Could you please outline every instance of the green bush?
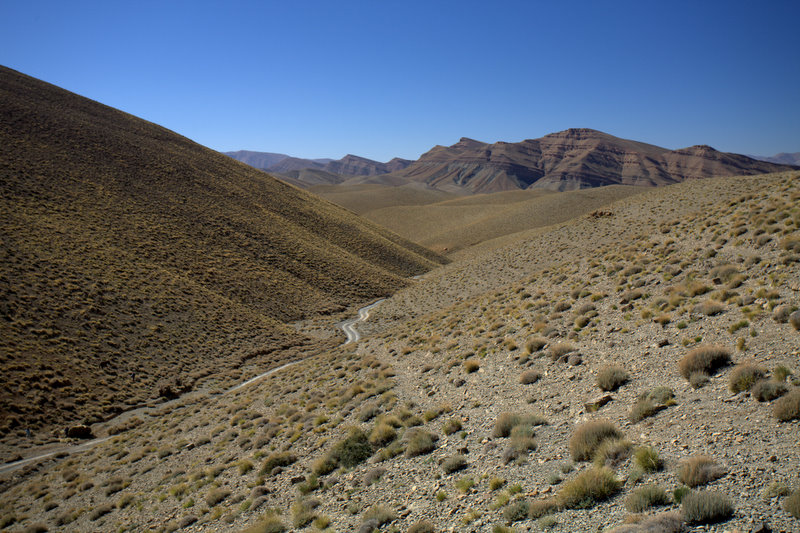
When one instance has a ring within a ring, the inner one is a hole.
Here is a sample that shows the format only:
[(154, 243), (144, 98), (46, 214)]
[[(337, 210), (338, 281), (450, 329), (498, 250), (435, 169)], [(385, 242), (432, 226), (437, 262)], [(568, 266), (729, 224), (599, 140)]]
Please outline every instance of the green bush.
[(629, 374), (625, 369), (617, 365), (612, 365), (601, 368), (597, 375), (596, 382), (599, 388), (604, 391), (614, 391), (629, 380)]
[(709, 524), (726, 520), (732, 516), (734, 511), (733, 505), (729, 498), (723, 494), (711, 491), (690, 492), (682, 499), (681, 508), (685, 521), (691, 524)]
[(624, 436), (619, 429), (613, 424), (606, 420), (595, 420), (586, 422), (578, 427), (574, 432), (569, 442), (569, 448), (572, 458), (577, 461), (587, 461), (591, 459), (597, 449), (605, 440), (612, 439), (619, 439)]
[(635, 513), (640, 513), (652, 507), (668, 505), (670, 503), (670, 499), (664, 489), (658, 485), (650, 484), (634, 489), (632, 493), (625, 499), (625, 506), (628, 511)]
[(598, 502), (606, 499), (618, 492), (622, 484), (615, 476), (611, 470), (606, 467), (593, 467), (583, 471), (574, 478), (564, 483), (558, 494), (559, 503), (566, 508), (573, 509), (588, 508), (593, 506)]
[(696, 455), (683, 460), (678, 471), (678, 476), (681, 482), (690, 487), (694, 487), (706, 484), (719, 478), (726, 474), (726, 470), (718, 465), (710, 456), (702, 455)]
[(702, 345), (690, 351), (680, 360), (678, 364), (681, 375), (688, 380), (695, 373), (702, 373), (710, 375), (730, 363), (731, 357), (730, 351), (723, 347), (715, 345)]
[(766, 374), (764, 370), (752, 364), (740, 364), (735, 366), (731, 372), (729, 379), (729, 388), (733, 393), (737, 393), (750, 390), (758, 381), (763, 379)]
[(776, 400), (773, 406), (773, 414), (778, 420), (783, 422), (798, 419), (800, 419), (800, 388), (795, 387), (784, 396)]

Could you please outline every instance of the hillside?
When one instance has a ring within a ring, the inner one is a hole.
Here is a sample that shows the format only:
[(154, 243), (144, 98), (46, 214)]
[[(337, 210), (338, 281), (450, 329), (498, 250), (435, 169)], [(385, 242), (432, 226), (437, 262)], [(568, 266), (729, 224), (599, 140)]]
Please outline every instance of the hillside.
[(516, 189), (539, 188), (562, 191), (610, 185), (660, 186), (692, 179), (716, 176), (744, 175), (791, 170), (792, 167), (759, 161), (742, 155), (719, 152), (708, 146), (695, 146), (678, 150), (671, 150), (643, 143), (619, 138), (592, 129), (570, 129), (539, 138), (515, 143), (500, 142), (489, 144), (465, 138), (450, 147), (436, 146), (402, 171), (392, 173), (392, 177), (409, 179), (448, 191), (467, 191), (473, 193), (487, 193)]
[(362, 332), (370, 335), (358, 343), (323, 352), (231, 394), (183, 401), (137, 421), (138, 426), (85, 452), (47, 460), (3, 480), (0, 503), (4, 523), (20, 529), (38, 526), (68, 531), (114, 530), (261, 531), (334, 529), (338, 531), (663, 531), (797, 531), (800, 518), (800, 456), (796, 453), (800, 420), (800, 315), (796, 311), (800, 298), (800, 172), (760, 176), (695, 180), (623, 198), (605, 207), (602, 214), (583, 216), (433, 271), (377, 306)]
[(342, 209), (160, 127), (3, 67), (0, 71), (0, 232), (3, 236), (0, 266), (0, 363), (4, 377), (0, 401), (0, 427), (5, 440), (24, 436), (27, 428), (44, 440), (69, 423), (99, 420), (155, 397), (195, 387), (200, 380), (219, 386), (245, 374), (250, 375), (311, 348), (310, 340), (286, 324), (311, 315), (337, 313), (359, 303), (387, 295), (408, 283), (406, 279), (442, 263), (442, 258)]
[[(608, 186), (574, 191), (558, 192), (541, 189), (517, 190), (487, 194), (479, 194), (422, 205), (397, 205), (363, 212), (363, 216), (411, 240), (438, 252), (451, 254), (487, 241), (519, 232), (561, 223), (599, 209), (612, 202), (648, 190), (644, 187)], [(335, 195), (327, 195), (333, 201), (338, 201)]]

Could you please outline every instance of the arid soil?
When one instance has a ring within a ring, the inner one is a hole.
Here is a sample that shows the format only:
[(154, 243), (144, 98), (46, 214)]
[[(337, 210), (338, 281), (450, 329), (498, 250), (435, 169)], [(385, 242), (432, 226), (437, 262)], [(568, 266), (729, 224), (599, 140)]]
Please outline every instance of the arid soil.
[[(277, 531), (290, 530), (365, 531), (689, 531), (798, 531), (796, 501), (800, 484), (800, 316), (800, 173), (773, 175), (691, 181), (620, 200), (574, 220), (485, 246), (423, 276), (373, 309), (360, 342), (326, 351), (228, 396), (211, 395), (175, 403), (86, 453), (47, 460), (2, 479), (1, 525), (14, 532), (34, 527), (71, 531)], [(322, 336), (329, 320), (298, 322), (299, 329)]]

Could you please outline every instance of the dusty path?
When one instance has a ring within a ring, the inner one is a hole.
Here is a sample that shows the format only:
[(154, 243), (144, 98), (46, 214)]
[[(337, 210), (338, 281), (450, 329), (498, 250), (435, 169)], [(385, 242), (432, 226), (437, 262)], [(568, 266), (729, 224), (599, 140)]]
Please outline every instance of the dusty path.
[[(90, 440), (80, 444), (49, 449), (45, 452), (0, 466), (0, 475), (10, 473), (36, 461), (59, 455), (70, 454), (84, 451), (112, 438), (114, 436), (107, 436)], [(381, 299), (358, 310), (358, 317), (343, 322), (337, 325), (346, 334), (346, 340), (343, 344), (360, 341), (361, 334), (355, 329), (355, 325), (368, 319), (371, 310), (386, 299)], [(293, 361), (267, 371), (243, 382), (223, 392), (222, 394), (229, 394), (294, 365), (301, 361)], [(146, 407), (124, 413), (120, 416), (130, 417), (138, 411), (142, 414), (151, 409), (162, 408), (164, 404)], [(115, 419), (106, 422), (111, 424)]]

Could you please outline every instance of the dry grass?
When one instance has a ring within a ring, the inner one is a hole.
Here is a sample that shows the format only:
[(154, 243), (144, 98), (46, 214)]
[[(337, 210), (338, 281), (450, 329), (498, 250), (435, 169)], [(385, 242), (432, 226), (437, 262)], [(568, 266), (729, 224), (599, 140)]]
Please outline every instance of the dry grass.
[(710, 524), (726, 520), (732, 516), (734, 512), (734, 508), (732, 503), (728, 497), (720, 493), (709, 491), (701, 491), (688, 493), (682, 500), (681, 505), (681, 509), (684, 519), (691, 524)]
[(558, 493), (558, 499), (561, 506), (570, 509), (580, 509), (593, 507), (597, 503), (614, 495), (621, 487), (621, 483), (610, 469), (593, 467), (580, 473), (574, 478), (566, 482)]
[(784, 422), (800, 419), (800, 387), (794, 387), (784, 396), (775, 401), (773, 407), (773, 414), (779, 421)]
[(731, 356), (730, 351), (721, 346), (713, 345), (702, 345), (688, 352), (678, 363), (680, 374), (689, 381), (692, 374), (699, 373), (710, 375), (730, 363)]
[(726, 470), (718, 465), (711, 457), (703, 455), (699, 455), (690, 457), (684, 460), (679, 467), (678, 476), (681, 482), (690, 487), (694, 487), (704, 485), (721, 477), (726, 474)]
[(580, 461), (587, 461), (592, 459), (596, 451), (605, 440), (622, 438), (623, 434), (614, 424), (606, 420), (593, 420), (585, 423), (577, 427), (570, 439), (569, 444), (569, 450), (573, 460)]
[(596, 381), (599, 388), (604, 391), (614, 391), (627, 382), (630, 378), (628, 372), (620, 366), (616, 365), (602, 367), (598, 372)]

